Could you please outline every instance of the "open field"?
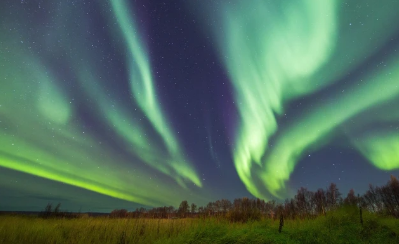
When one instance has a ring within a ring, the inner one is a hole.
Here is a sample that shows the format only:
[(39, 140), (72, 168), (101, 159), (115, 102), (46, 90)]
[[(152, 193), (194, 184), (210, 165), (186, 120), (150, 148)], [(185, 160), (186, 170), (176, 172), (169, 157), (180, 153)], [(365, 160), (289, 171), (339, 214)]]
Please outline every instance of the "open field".
[(244, 223), (230, 223), (225, 220), (209, 219), (113, 219), (104, 217), (94, 218), (90, 217), (77, 219), (43, 219), (36, 217), (14, 216), (0, 216), (0, 243), (7, 243), (134, 243), (274, 243), (399, 243), (399, 220), (388, 217), (379, 217), (365, 211), (363, 215), (364, 225), (360, 224), (356, 209), (341, 209), (327, 215), (308, 220), (286, 220), (281, 234), (278, 232), (279, 224), (278, 220), (265, 219), (260, 221)]

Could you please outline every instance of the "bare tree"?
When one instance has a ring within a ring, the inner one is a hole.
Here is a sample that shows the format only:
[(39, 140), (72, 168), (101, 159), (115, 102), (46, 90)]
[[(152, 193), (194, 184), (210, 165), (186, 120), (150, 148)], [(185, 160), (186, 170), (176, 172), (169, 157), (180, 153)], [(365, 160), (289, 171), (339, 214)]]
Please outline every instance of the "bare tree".
[(54, 213), (56, 214), (60, 212), (60, 209), (61, 203), (58, 203), (54, 209)]
[(313, 192), (309, 191), (305, 188), (301, 187), (302, 188), (298, 189), (297, 194), (295, 197), (296, 205), (298, 212), (298, 214), (302, 217), (300, 218), (309, 217), (312, 213), (312, 206)]
[(221, 208), (224, 216), (231, 208), (232, 206), (232, 204), (229, 200), (225, 199), (222, 199), (221, 202)]
[(356, 205), (358, 201), (357, 196), (356, 198), (355, 193), (353, 189), (350, 189), (350, 190), (347, 196), (344, 200), (344, 203), (347, 205)]
[(181, 202), (179, 207), (178, 212), (180, 216), (180, 217), (185, 218), (187, 213), (189, 209), (189, 205), (187, 201), (185, 200)]
[(380, 199), (383, 204), (384, 209), (388, 214), (393, 216), (399, 218), (399, 182), (397, 178), (395, 176), (391, 175), (390, 179), (386, 185), (381, 187), (376, 187), (376, 193), (380, 195)]
[(341, 194), (335, 183), (331, 183), (329, 187), (328, 186), (326, 194), (327, 202), (327, 206), (329, 210), (333, 209), (333, 208), (337, 207), (341, 200)]
[(128, 215), (128, 211), (125, 209), (116, 209), (112, 211), (109, 216), (113, 218), (126, 218)]
[(197, 205), (194, 203), (192, 203), (191, 206), (191, 214), (195, 214), (197, 209)]
[(383, 208), (382, 203), (380, 196), (377, 192), (376, 188), (374, 187), (370, 184), (369, 186), (369, 190), (364, 194), (362, 198), (363, 200), (363, 207), (367, 208), (368, 210), (374, 212), (379, 213), (381, 212)]
[(315, 206), (315, 210), (317, 214), (321, 214), (325, 215), (326, 211), (326, 203), (327, 201), (325, 191), (322, 189), (318, 189), (315, 193), (313, 197), (313, 201)]

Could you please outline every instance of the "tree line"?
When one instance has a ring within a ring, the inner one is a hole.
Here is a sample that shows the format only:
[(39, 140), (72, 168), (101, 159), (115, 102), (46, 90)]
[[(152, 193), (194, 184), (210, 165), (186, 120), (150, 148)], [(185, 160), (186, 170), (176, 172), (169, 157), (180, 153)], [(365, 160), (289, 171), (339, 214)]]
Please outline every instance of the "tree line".
[(44, 218), (79, 218), (88, 217), (88, 215), (86, 212), (85, 214), (79, 213), (74, 213), (66, 211), (63, 211), (59, 208), (61, 207), (61, 203), (58, 203), (54, 208), (52, 204), (53, 203), (48, 203), (43, 211), (41, 211), (38, 215), (39, 217)]
[(267, 218), (276, 219), (280, 216), (290, 219), (298, 219), (313, 218), (321, 215), (325, 215), (330, 211), (345, 205), (355, 206), (379, 214), (390, 215), (399, 218), (399, 181), (395, 176), (391, 175), (390, 179), (384, 186), (376, 187), (370, 184), (368, 190), (362, 196), (356, 195), (352, 188), (347, 195), (343, 197), (336, 184), (332, 183), (325, 189), (321, 188), (314, 192), (302, 187), (298, 189), (296, 195), (292, 198), (279, 203), (274, 200), (266, 201), (260, 199), (240, 198), (236, 199), (232, 202), (227, 199), (218, 200), (214, 202), (210, 202), (205, 206), (198, 207), (195, 203), (189, 204), (186, 200), (182, 201), (177, 209), (172, 206), (157, 207), (148, 210), (144, 208), (137, 208), (135, 211), (129, 212), (125, 209), (116, 209), (111, 212), (109, 216), (121, 218), (125, 217), (136, 218), (208, 218), (212, 217), (219, 218), (225, 218), (233, 222), (245, 222), (251, 220), (259, 220), (262, 218)]

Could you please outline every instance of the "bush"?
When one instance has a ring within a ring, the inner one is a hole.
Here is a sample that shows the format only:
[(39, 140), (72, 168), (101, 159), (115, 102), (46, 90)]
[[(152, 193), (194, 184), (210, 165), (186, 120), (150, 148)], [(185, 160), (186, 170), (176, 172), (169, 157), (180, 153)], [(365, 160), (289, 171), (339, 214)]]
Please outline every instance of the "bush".
[(128, 217), (128, 211), (125, 209), (116, 209), (112, 211), (109, 216), (112, 218), (124, 218)]

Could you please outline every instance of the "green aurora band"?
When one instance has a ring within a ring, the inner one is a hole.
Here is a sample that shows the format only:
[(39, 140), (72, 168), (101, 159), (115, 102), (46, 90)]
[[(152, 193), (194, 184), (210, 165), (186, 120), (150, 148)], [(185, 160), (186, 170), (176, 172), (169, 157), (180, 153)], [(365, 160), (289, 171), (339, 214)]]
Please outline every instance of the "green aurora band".
[[(286, 194), (286, 183), (304, 153), (319, 148), (332, 140), (336, 134), (342, 132), (340, 126), (355, 118), (359, 114), (376, 106), (392, 103), (399, 93), (399, 54), (395, 51), (389, 55), (384, 65), (374, 64), (369, 72), (355, 78), (345, 87), (345, 91), (336, 92), (331, 99), (320, 98), (321, 102), (306, 108), (302, 114), (290, 124), (279, 128), (278, 120), (286, 116), (285, 107), (293, 100), (315, 94), (325, 88), (333, 85), (380, 51), (377, 47), (385, 45), (399, 29), (393, 24), (399, 21), (397, 11), (399, 3), (390, 1), (364, 1), (356, 3), (333, 0), (320, 1), (306, 0), (271, 1), (255, 0), (250, 3), (238, 1), (209, 1), (202, 17), (209, 21), (205, 31), (211, 26), (219, 52), (235, 90), (235, 97), (240, 117), (240, 122), (233, 150), (234, 163), (239, 176), (247, 188), (254, 196), (268, 199), (267, 192), (282, 199)], [(373, 165), (386, 171), (399, 168), (397, 153), (399, 139), (396, 134), (389, 136), (378, 133), (353, 143)], [(386, 113), (397, 113), (397, 109)]]
[[(116, 198), (151, 206), (176, 205), (183, 199), (198, 203), (210, 199), (210, 190), (203, 188), (199, 175), (181, 144), (158, 94), (144, 35), (133, 7), (127, 0), (109, 0), (89, 3), (100, 6), (100, 12), (88, 14), (83, 2), (43, 2), (41, 10), (32, 2), (16, 3), (0, 11), (4, 33), (0, 38), (0, 167), (63, 183)], [(304, 155), (333, 143), (336, 138), (347, 138), (348, 146), (355, 148), (376, 167), (382, 170), (399, 169), (399, 138), (397, 122), (399, 118), (399, 52), (391, 46), (387, 54), (379, 55), (399, 31), (393, 23), (399, 22), (397, 1), (382, 1), (366, 0), (354, 4), (336, 0), (296, 0), (274, 1), (251, 0), (251, 4), (240, 0), (204, 0), (189, 2), (197, 9), (203, 9), (204, 32), (212, 31), (215, 47), (226, 70), (235, 92), (234, 97), (239, 116), (232, 150), (234, 165), (239, 177), (250, 193), (257, 197), (267, 199), (273, 196), (284, 198), (288, 191), (286, 184), (298, 163)], [(293, 111), (291, 105), (310, 97), (319, 102)], [(212, 132), (207, 125), (208, 143), (212, 149)], [(33, 14), (26, 4), (41, 12)], [(373, 124), (384, 124), (384, 131)], [(329, 95), (325, 96), (324, 90), (329, 88)], [(210, 155), (216, 160), (213, 148)]]
[(367, 158), (375, 165), (379, 168), (385, 170), (390, 170), (398, 168), (399, 162), (399, 132), (394, 133), (388, 132), (380, 132), (366, 135), (362, 138), (354, 142), (355, 145), (366, 158)]
[[(190, 165), (186, 163), (187, 161), (181, 153), (176, 139), (164, 118), (166, 117), (163, 113), (160, 107), (159, 102), (155, 93), (150, 67), (148, 60), (148, 56), (136, 33), (138, 33), (135, 23), (130, 17), (129, 8), (124, 0), (112, 0), (111, 4), (126, 42), (130, 54), (127, 58), (129, 62), (130, 83), (133, 97), (135, 97), (137, 103), (150, 121), (163, 140), (169, 152), (172, 156), (172, 160), (170, 160), (170, 171), (175, 171), (176, 176), (187, 178), (197, 185), (201, 187), (201, 182), (196, 174)], [(185, 182), (180, 178), (175, 178), (183, 187)], [(155, 161), (151, 160), (147, 161), (149, 163)]]
[[(92, 44), (90, 34), (85, 29), (92, 24), (89, 19), (81, 18), (78, 25), (75, 18), (65, 18), (61, 16), (85, 16), (84, 12), (66, 3), (59, 7), (56, 13), (51, 14), (62, 28), (52, 28), (37, 25), (35, 31), (42, 32), (42, 39), (27, 42), (29, 32), (33, 29), (14, 28), (14, 32), (0, 37), (1, 45), (12, 52), (2, 53), (0, 64), (1, 77), (6, 81), (0, 83), (0, 166), (93, 191), (113, 197), (145, 205), (156, 206), (163, 204), (177, 205), (182, 195), (188, 195), (191, 187), (201, 187), (201, 182), (194, 169), (182, 153), (178, 142), (163, 112), (154, 87), (147, 51), (141, 41), (133, 19), (129, 17), (132, 6), (128, 6), (125, 0), (114, 0), (104, 6), (104, 17), (109, 20), (110, 25), (116, 25), (120, 28), (118, 32), (110, 30), (110, 35), (115, 35), (126, 42), (124, 46), (118, 45), (116, 50), (123, 54), (128, 50), (126, 57), (130, 77), (131, 99), (128, 104), (118, 98), (117, 92), (110, 89), (106, 91), (103, 87), (117, 79), (106, 70), (100, 68), (102, 57)], [(107, 133), (123, 138), (124, 142), (122, 151), (131, 156), (125, 156), (109, 141), (99, 139), (81, 122), (77, 111), (79, 106), (86, 106), (94, 113), (97, 119), (109, 125)], [(74, 83), (82, 88), (86, 98), (82, 105), (67, 86)], [(52, 66), (52, 62), (60, 62), (73, 76), (60, 77), (55, 75), (57, 70)], [(17, 24), (11, 20), (3, 19), (11, 31)], [(20, 16), (30, 16), (22, 13), (28, 10), (16, 7)], [(41, 48), (43, 52), (39, 54), (33, 50)], [(137, 158), (137, 162), (131, 162), (132, 155)], [(23, 22), (33, 22), (26, 17)], [(128, 109), (136, 106), (140, 109)], [(116, 161), (119, 167), (113, 166)], [(200, 198), (193, 196), (194, 201)]]

